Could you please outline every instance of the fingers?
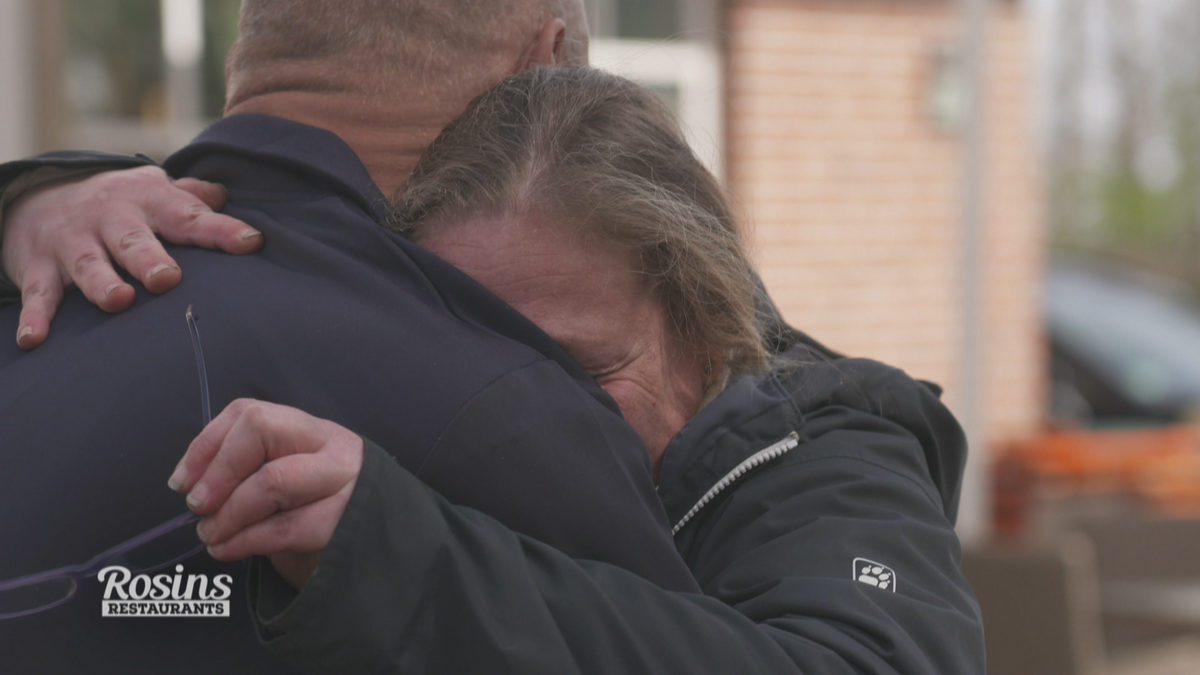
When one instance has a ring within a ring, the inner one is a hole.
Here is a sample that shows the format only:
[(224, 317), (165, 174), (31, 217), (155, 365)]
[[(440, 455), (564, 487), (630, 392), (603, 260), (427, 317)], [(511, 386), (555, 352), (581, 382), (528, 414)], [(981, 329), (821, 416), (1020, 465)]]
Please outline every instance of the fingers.
[(211, 421), (193, 441), (168, 481), (168, 486), (174, 491), (186, 494), (190, 492), (203, 475), (220, 449), (225, 439), (246, 408), (259, 402), (252, 399), (239, 399), (232, 402)]
[(222, 560), (236, 560), (252, 555), (268, 555), (284, 551), (303, 552), (321, 551), (327, 545), (353, 492), (354, 482), (349, 480), (328, 495), (290, 509), (266, 512), (252, 519), (248, 510), (239, 515), (246, 517), (244, 523), (225, 516), (226, 508), (232, 508), (232, 500), (216, 514), (202, 521), (198, 526), (198, 535), (208, 545), (213, 556)]
[[(8, 275), (34, 303), (18, 330), (20, 345), (28, 350), (44, 342), (55, 309), (46, 303), (60, 304), (65, 290), (74, 285), (106, 312), (120, 312), (135, 301), (134, 288), (119, 277), (112, 264), (120, 265), (154, 293), (162, 293), (177, 285), (183, 276), (177, 263), (166, 251), (156, 234), (169, 242), (213, 248), (236, 254), (254, 253), (263, 246), (263, 235), (241, 221), (215, 212), (226, 204), (224, 187), (193, 179), (172, 180), (157, 166), (104, 172), (82, 179), (72, 178), (35, 188), (14, 201), (4, 214), (2, 258)], [(45, 270), (54, 267), (59, 277), (57, 281), (48, 280)]]
[(193, 178), (183, 178), (174, 181), (174, 187), (190, 193), (202, 201), (211, 211), (218, 211), (224, 208), (227, 198), (227, 191), (222, 185)]
[[(175, 260), (169, 255), (152, 231), (136, 218), (129, 218), (120, 220), (100, 229), (104, 247), (111, 254), (116, 263), (142, 282), (149, 291), (157, 294), (172, 289), (182, 278), (181, 270)], [(77, 284), (86, 294), (100, 290), (75, 276)], [(112, 272), (111, 266), (107, 266), (108, 271)]]
[[(263, 241), (261, 234), (241, 221), (213, 211), (223, 207), (226, 199), (223, 186), (194, 179), (167, 181), (147, 194), (136, 210), (116, 215), (99, 229), (104, 243), (116, 263), (144, 284), (152, 293), (163, 293), (177, 285), (182, 277), (181, 268), (166, 251), (156, 233), (170, 243), (216, 249), (235, 254), (253, 253), (261, 249)], [(81, 290), (85, 286), (77, 280)]]
[(49, 326), (62, 300), (63, 285), (56, 265), (40, 265), (28, 269), (22, 291), (22, 309), (18, 324), (17, 343), (22, 349), (32, 349), (40, 345), (48, 337)]
[(94, 237), (71, 238), (63, 244), (61, 264), (65, 272), (59, 274), (64, 278), (73, 280), (75, 284), (89, 300), (106, 312), (113, 313), (122, 311), (131, 305), (136, 295), (135, 290), (116, 273), (101, 242)]
[(326, 547), (345, 508), (350, 492), (346, 491), (344, 499), (327, 499), (290, 511), (277, 513), (246, 528), (224, 541), (210, 545), (210, 554), (215, 558), (226, 561), (242, 559), (254, 555), (270, 555), (284, 551), (301, 552), (319, 551)]
[(260, 232), (237, 219), (215, 212), (224, 206), (226, 193), (222, 186), (194, 179), (186, 178), (174, 181), (173, 186), (179, 195), (187, 194), (189, 198), (177, 198), (172, 194), (172, 200), (160, 208), (153, 205), (146, 210), (147, 219), (158, 234), (171, 243), (217, 249), (234, 254), (246, 254), (256, 252), (262, 247), (263, 238)]
[(322, 550), (335, 530), (359, 476), (363, 459), (363, 439), (343, 427), (284, 406), (244, 399), (233, 402), (196, 437), (168, 483), (173, 490), (188, 493), (188, 503), (194, 512), (208, 515), (197, 528), (198, 535), (210, 548), (212, 555), (221, 560), (236, 560), (251, 555), (298, 554), (279, 558), (286, 563), (289, 582), (303, 584), (315, 564), (314, 558), (298, 555)]
[(348, 485), (352, 486), (357, 474), (357, 468), (329, 453), (287, 456), (264, 464), (237, 487), (217, 512), (203, 522), (199, 529), (202, 541), (211, 544), (223, 542), (234, 534), (279, 512), (291, 511), (334, 495)]
[[(286, 424), (277, 426), (276, 416), (294, 417), (286, 412), (268, 408), (268, 404), (259, 403), (245, 408), (223, 441), (219, 450), (187, 497), (188, 504), (196, 513), (209, 514), (221, 507), (235, 489), (270, 459), (268, 448), (272, 445), (271, 436), (282, 431)], [(306, 421), (301, 418), (294, 423), (302, 424)]]
[(263, 234), (239, 220), (220, 213), (202, 213), (196, 217), (186, 240), (181, 242), (168, 238), (173, 243), (179, 243), (221, 250), (228, 253), (240, 255), (254, 253), (262, 248), (264, 241)]
[[(214, 420), (191, 445), (169, 483), (172, 489), (188, 493), (188, 504), (196, 513), (211, 514), (224, 506), (232, 493), (266, 464), (294, 455), (322, 453), (321, 463), (286, 462), (278, 468), (270, 468), (258, 482), (251, 481), (247, 489), (266, 489), (265, 498), (285, 503), (282, 491), (294, 487), (281, 479), (286, 475), (281, 472), (292, 466), (307, 466), (309, 471), (356, 476), (361, 464), (362, 441), (357, 435), (334, 423), (318, 419), (293, 408), (257, 401), (241, 400), (233, 403)], [(296, 484), (299, 504), (308, 501), (305, 491), (313, 489), (309, 483)]]

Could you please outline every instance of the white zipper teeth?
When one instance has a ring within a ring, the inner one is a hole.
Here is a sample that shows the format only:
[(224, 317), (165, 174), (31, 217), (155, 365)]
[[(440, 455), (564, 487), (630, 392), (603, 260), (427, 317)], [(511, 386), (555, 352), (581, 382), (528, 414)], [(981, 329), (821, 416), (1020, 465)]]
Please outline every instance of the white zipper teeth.
[(799, 445), (797, 432), (792, 432), (788, 436), (766, 448), (755, 453), (739, 464), (722, 478), (700, 498), (698, 502), (692, 507), (672, 529), (673, 536), (710, 501), (748, 471), (766, 462), (781, 456)]

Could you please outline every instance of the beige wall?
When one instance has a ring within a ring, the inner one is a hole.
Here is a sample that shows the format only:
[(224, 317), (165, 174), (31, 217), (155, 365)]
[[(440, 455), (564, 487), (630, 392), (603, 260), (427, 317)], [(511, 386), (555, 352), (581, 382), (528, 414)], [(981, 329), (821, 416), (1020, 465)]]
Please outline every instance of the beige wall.
[[(957, 3), (934, 0), (731, 0), (728, 5), (728, 167), (730, 184), (750, 226), (758, 264), (767, 285), (789, 321), (835, 349), (888, 362), (946, 387), (948, 402), (954, 407), (961, 363), (960, 237), (960, 158), (958, 138), (936, 128), (927, 108), (935, 52), (955, 35)], [(1037, 430), (1043, 406), (1043, 350), (1037, 306), (1043, 251), (1042, 195), (1035, 169), (1023, 19), (1007, 1), (995, 13), (988, 47), (988, 136), (984, 278), (984, 357), (980, 433), (990, 443), (1027, 435)]]

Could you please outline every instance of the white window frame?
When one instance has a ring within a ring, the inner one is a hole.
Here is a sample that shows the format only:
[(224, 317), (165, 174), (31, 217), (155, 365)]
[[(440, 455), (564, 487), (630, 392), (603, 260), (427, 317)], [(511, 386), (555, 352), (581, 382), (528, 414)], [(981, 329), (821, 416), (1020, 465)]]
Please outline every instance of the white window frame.
[(648, 86), (668, 87), (678, 92), (678, 114), (688, 140), (699, 158), (719, 180), (724, 180), (724, 91), (722, 59), (714, 44), (698, 41), (649, 41), (600, 38), (591, 40), (590, 62), (593, 67), (613, 72)]

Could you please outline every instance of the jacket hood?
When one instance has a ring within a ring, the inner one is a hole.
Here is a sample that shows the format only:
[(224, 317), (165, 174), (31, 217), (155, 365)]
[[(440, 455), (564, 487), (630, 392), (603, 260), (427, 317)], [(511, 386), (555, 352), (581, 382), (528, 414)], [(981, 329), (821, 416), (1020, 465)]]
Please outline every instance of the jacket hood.
[(837, 414), (838, 409), (870, 414), (901, 426), (920, 442), (926, 467), (941, 497), (943, 511), (952, 524), (956, 519), (966, 454), (966, 435), (939, 398), (941, 391), (936, 385), (915, 380), (900, 370), (875, 361), (840, 357), (804, 344), (794, 344), (777, 358), (776, 368), (764, 376), (741, 376), (683, 427), (666, 450), (658, 491), (672, 524), (676, 523), (720, 480), (750, 456), (796, 432), (804, 439), (806, 418), (817, 413)]

